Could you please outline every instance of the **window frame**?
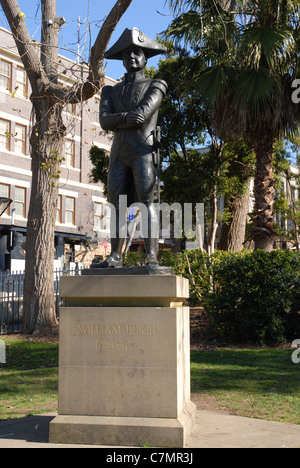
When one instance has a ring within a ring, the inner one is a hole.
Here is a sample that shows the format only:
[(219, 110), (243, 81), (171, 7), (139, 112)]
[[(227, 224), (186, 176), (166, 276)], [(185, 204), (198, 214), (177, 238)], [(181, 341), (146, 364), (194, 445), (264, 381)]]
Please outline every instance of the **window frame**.
[[(9, 61), (1, 57), (0, 58), (0, 62), (3, 62), (9, 65), (9, 75), (3, 75), (0, 70), (0, 76), (3, 77), (8, 80), (8, 87), (6, 88), (2, 88), (0, 84), (0, 89), (4, 90), (10, 93), (12, 92), (12, 62)], [(0, 69), (1, 71), (1, 67)]]
[[(15, 212), (16, 216), (26, 219), (26, 197), (27, 193), (26, 192), (26, 188), (21, 186), (15, 186), (14, 201), (14, 207), (16, 211)], [(23, 191), (24, 195), (24, 200), (17, 200), (16, 198), (16, 194), (17, 190), (15, 189), (19, 189)], [(16, 206), (17, 204), (22, 205), (23, 209), (22, 210), (22, 215), (21, 215), (18, 213), (17, 212)]]
[[(0, 182), (0, 189), (2, 185), (3, 186), (7, 187), (7, 195), (6, 193), (2, 195), (1, 190), (0, 191), (0, 196), (7, 197), (5, 198), (10, 198), (11, 188), (12, 187), (8, 184)], [(5, 212), (5, 215), (10, 216), (10, 205), (9, 205)]]
[[(28, 99), (28, 76), (26, 71), (25, 68), (19, 65), (18, 64), (16, 71), (16, 89), (17, 87), (15, 94), (18, 97), (25, 98), (23, 99)], [(20, 71), (24, 72), (25, 81), (23, 82), (19, 81), (18, 78), (18, 71)], [(24, 93), (20, 93), (19, 91), (20, 89), (17, 84), (21, 84), (23, 89), (23, 85), (24, 87)]]
[(56, 214), (56, 224), (62, 224), (62, 195), (58, 195), (57, 209)]
[[(94, 202), (94, 229), (97, 230), (103, 230), (103, 210), (104, 206), (103, 203), (95, 201)], [(96, 206), (99, 206), (101, 209), (101, 214), (99, 215), (96, 214), (96, 209), (95, 211)], [(95, 220), (98, 219), (99, 219), (99, 227), (97, 226)]]
[[(14, 136), (15, 142), (15, 152), (19, 154), (26, 155), (27, 139), (27, 127), (24, 125), (17, 123), (15, 125), (15, 138)], [(24, 131), (24, 138), (17, 138), (17, 127), (22, 127), (22, 128)], [(22, 150), (21, 152), (17, 150), (16, 145), (17, 140), (22, 142)]]
[(95, 98), (95, 103), (94, 118), (94, 122), (100, 125), (100, 102), (101, 102), (100, 98)]
[[(65, 163), (66, 167), (71, 168), (75, 168), (75, 141), (71, 139), (66, 139), (65, 150)], [(72, 154), (67, 151), (67, 147), (68, 143), (71, 143), (72, 150)], [(69, 163), (68, 156), (71, 156), (71, 163)]]
[[(65, 224), (66, 224), (70, 225), (75, 226), (75, 213), (76, 201), (75, 197), (67, 196), (65, 197)], [(73, 210), (69, 210), (67, 207), (67, 200), (73, 200)], [(71, 223), (67, 220), (67, 216), (66, 215), (68, 213), (72, 213), (72, 221)]]
[[(10, 121), (6, 119), (0, 118), (0, 122), (2, 121), (7, 123), (8, 125), (8, 132), (5, 132), (3, 135), (0, 128), (0, 135), (2, 136), (6, 136), (6, 146), (5, 150), (8, 151), (12, 150), (11, 149), (11, 123)], [(0, 151), (5, 149), (0, 147)]]

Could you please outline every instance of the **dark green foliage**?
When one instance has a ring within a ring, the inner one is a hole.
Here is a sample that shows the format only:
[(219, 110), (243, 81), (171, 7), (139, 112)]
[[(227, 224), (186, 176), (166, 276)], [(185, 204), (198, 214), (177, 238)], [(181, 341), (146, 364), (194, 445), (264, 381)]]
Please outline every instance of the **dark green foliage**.
[(211, 318), (211, 325), (217, 334), (226, 339), (238, 341), (252, 341), (259, 344), (283, 341), (292, 336), (297, 337), (300, 333), (300, 313), (299, 292), (300, 266), (300, 255), (286, 250), (274, 251), (270, 253), (258, 250), (250, 253), (228, 254), (215, 255), (212, 264), (212, 277), (213, 291), (204, 299)]
[(172, 266), (176, 275), (186, 277), (190, 282), (190, 295), (189, 302), (191, 306), (197, 306), (203, 303), (204, 298), (209, 295), (210, 285), (210, 256), (205, 252), (202, 253), (199, 249), (192, 251), (186, 251), (175, 254), (168, 252), (161, 253), (160, 258), (160, 264), (163, 266)]
[[(270, 252), (259, 250), (251, 252), (245, 251), (236, 253), (219, 251), (212, 255), (195, 250), (175, 254), (164, 252), (160, 254), (160, 265), (165, 266), (173, 266), (176, 275), (188, 278), (190, 282), (190, 306), (204, 306), (210, 320), (210, 333), (217, 338), (233, 342), (250, 342), (258, 344), (278, 343), (288, 339), (300, 338), (300, 253), (284, 250), (278, 250)], [(128, 254), (135, 255), (134, 259), (128, 260), (128, 264), (139, 264), (138, 254)]]
[(91, 183), (95, 183), (102, 182), (104, 190), (104, 195), (107, 196), (107, 181), (108, 177), (109, 157), (109, 153), (103, 149), (93, 145), (90, 150), (89, 155), (90, 160), (93, 165), (93, 167), (89, 175)]
[(146, 256), (145, 254), (141, 254), (137, 252), (131, 252), (126, 255), (123, 256), (123, 266), (126, 267), (137, 267), (143, 265), (145, 261)]

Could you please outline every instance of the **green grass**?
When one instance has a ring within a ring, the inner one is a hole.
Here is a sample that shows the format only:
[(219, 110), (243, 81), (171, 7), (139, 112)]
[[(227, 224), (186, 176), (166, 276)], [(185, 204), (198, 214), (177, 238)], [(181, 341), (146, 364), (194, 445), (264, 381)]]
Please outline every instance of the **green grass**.
[[(207, 402), (213, 402), (212, 410), (217, 409), (225, 410), (232, 414), (278, 421), (300, 424), (300, 364), (294, 364), (291, 359), (293, 349), (219, 349), (210, 351), (191, 352), (191, 379), (193, 398), (202, 407), (208, 409)], [(58, 344), (24, 340), (21, 335), (17, 340), (8, 336), (0, 337), (6, 344), (6, 364), (0, 364), (0, 419), (19, 418), (34, 414), (38, 414), (57, 410), (58, 368)]]
[(30, 415), (53, 411), (57, 410), (58, 368), (58, 345), (34, 341), (27, 341), (20, 339), (12, 339), (6, 336), (4, 340), (6, 344), (6, 364), (0, 364), (0, 419), (19, 418)]
[(277, 421), (300, 424), (300, 364), (294, 364), (291, 359), (292, 349), (226, 349), (202, 352), (191, 351), (191, 376), (192, 392), (198, 394), (197, 401), (206, 400), (213, 398), (217, 407), (224, 409), (233, 414)]

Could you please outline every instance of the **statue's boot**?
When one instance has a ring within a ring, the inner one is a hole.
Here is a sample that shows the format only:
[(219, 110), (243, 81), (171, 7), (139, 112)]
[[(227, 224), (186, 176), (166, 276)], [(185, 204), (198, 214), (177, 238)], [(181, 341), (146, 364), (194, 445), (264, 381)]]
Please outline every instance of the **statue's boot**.
[(97, 267), (100, 268), (121, 268), (123, 265), (122, 259), (120, 260), (116, 259), (112, 256), (109, 256), (107, 259), (100, 263)]
[(156, 256), (157, 255), (149, 254), (146, 257), (146, 266), (159, 266), (159, 263)]
[(159, 263), (157, 259), (157, 253), (156, 255), (158, 242), (156, 238), (154, 239), (145, 239), (144, 241), (146, 249), (146, 266), (159, 266)]
[(105, 260), (99, 264), (98, 263), (97, 268), (120, 268), (123, 266), (122, 253), (121, 255), (123, 245), (124, 243), (124, 239), (120, 239), (118, 238), (116, 239), (111, 239), (111, 243), (112, 249), (111, 255)]

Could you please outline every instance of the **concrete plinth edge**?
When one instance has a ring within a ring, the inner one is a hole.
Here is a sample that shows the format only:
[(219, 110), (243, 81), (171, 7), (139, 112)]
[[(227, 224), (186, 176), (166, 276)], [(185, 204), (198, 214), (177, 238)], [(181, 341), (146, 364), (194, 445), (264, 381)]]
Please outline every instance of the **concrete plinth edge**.
[(80, 444), (108, 446), (126, 446), (144, 447), (142, 446), (173, 448), (184, 448), (196, 422), (196, 406), (190, 401), (178, 419), (150, 418), (116, 417), (88, 416), (64, 415), (58, 415), (50, 424), (49, 442), (60, 444)]

